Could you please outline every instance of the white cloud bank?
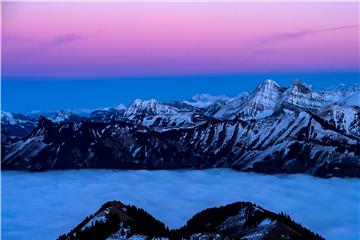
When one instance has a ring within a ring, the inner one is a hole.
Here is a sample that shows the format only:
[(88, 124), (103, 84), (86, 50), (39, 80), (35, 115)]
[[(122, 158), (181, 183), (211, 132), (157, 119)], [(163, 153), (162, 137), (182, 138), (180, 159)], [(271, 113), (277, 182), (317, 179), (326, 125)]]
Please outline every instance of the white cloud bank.
[(109, 200), (117, 200), (143, 208), (172, 228), (180, 227), (195, 213), (209, 207), (219, 206), (237, 201), (250, 201), (276, 212), (282, 211), (290, 215), (293, 219), (330, 240), (341, 239), (359, 239), (359, 195), (360, 179), (322, 179), (304, 175), (278, 175), (274, 176), (251, 173), (242, 173), (224, 169), (214, 169), (210, 170), (176, 171), (145, 171), (81, 170), (55, 171), (39, 173), (30, 173), (10, 171), (2, 171), (2, 239), (54, 239), (61, 234), (66, 233), (87, 216), (94, 212), (105, 202)]

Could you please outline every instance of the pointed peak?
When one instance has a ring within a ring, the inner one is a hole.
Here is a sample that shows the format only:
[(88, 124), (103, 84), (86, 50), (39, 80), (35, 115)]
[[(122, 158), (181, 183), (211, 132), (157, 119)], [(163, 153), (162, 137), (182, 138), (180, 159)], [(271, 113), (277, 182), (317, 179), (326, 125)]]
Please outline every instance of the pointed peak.
[(97, 211), (100, 212), (108, 208), (110, 208), (114, 207), (120, 209), (118, 210), (122, 210), (125, 206), (126, 208), (126, 205), (119, 201), (118, 201), (112, 200), (114, 201), (109, 201), (103, 204), (99, 210)]
[(278, 91), (282, 92), (283, 91), (281, 87), (278, 83), (273, 80), (269, 79), (266, 80), (257, 86), (256, 90), (252, 93), (254, 94), (255, 93), (271, 91)]
[(257, 89), (262, 88), (266, 87), (265, 88), (271, 87), (269, 88), (281, 88), (279, 84), (275, 81), (270, 79), (267, 79), (264, 81), (259, 85), (258, 85)]
[(266, 79), (264, 82), (264, 84), (278, 85), (279, 84), (275, 81), (271, 79)]
[(302, 93), (306, 93), (305, 94), (310, 92), (310, 91), (309, 87), (304, 84), (297, 79), (295, 79), (290, 87), (291, 91), (291, 92), (298, 91)]

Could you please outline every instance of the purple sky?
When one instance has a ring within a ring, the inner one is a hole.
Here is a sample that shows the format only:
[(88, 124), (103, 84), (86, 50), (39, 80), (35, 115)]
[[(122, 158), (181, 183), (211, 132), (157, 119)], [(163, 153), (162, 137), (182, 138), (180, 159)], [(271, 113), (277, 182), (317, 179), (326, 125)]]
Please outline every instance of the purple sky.
[(173, 75), (252, 73), (283, 72), (353, 72), (359, 70), (359, 3), (353, 2), (321, 3), (249, 3), (245, 2), (231, 3), (105, 3), (98, 2), (86, 3), (75, 2), (61, 3), (33, 2), (29, 3), (15, 2), (3, 3), (2, 12), (3, 75), (22, 75), (89, 76), (142, 76)]

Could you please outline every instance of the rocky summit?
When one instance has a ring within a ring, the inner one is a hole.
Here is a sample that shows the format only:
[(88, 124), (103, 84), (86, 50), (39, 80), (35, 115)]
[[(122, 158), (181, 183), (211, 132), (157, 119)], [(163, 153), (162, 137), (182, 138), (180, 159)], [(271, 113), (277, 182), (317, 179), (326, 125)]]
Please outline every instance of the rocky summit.
[(115, 239), (152, 240), (150, 239), (175, 240), (187, 239), (194, 240), (218, 240), (222, 239), (231, 240), (276, 240), (286, 240), (290, 239), (305, 240), (324, 240), (321, 236), (310, 231), (294, 221), (287, 215), (283, 213), (277, 214), (249, 202), (238, 202), (220, 207), (206, 209), (195, 215), (182, 227), (175, 230), (171, 230), (144, 210), (134, 206), (126, 205), (117, 201), (111, 201), (106, 203), (95, 213), (85, 218), (82, 222), (69, 232), (63, 235), (59, 236), (58, 240), (80, 240), (84, 239), (110, 240)]

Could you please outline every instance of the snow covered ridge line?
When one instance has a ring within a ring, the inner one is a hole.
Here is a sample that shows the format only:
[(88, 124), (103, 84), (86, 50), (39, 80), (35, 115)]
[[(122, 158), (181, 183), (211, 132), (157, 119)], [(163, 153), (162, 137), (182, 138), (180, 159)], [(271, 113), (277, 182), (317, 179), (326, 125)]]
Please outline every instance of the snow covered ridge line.
[(155, 100), (137, 100), (126, 109), (120, 108), (95, 111), (86, 117), (63, 111), (47, 118), (41, 116), (39, 120), (22, 115), (8, 114), (2, 115), (2, 169), (11, 169), (37, 171), (56, 169), (100, 168), (125, 169), (166, 169), (227, 167), (242, 171), (252, 171), (272, 174), (279, 173), (305, 173), (322, 177), (360, 177), (360, 105), (346, 105), (341, 99), (355, 96), (352, 91), (316, 92), (296, 80), (287, 90), (271, 80), (266, 80), (249, 95), (242, 95), (233, 99), (216, 99), (214, 103), (204, 108), (196, 107), (183, 102), (161, 103)]
[[(306, 85), (297, 80), (288, 88), (282, 87), (273, 80), (266, 80), (250, 94), (246, 93), (241, 93), (236, 97), (230, 98), (226, 96), (212, 96), (208, 94), (195, 95), (192, 101), (179, 101), (164, 103), (159, 102), (155, 99), (147, 100), (136, 99), (128, 108), (121, 104), (113, 108), (105, 108), (92, 111), (87, 114), (82, 110), (81, 114), (66, 110), (62, 110), (58, 112), (43, 112), (34, 111), (29, 113), (19, 114), (4, 112), (1, 113), (1, 121), (3, 129), (6, 133), (14, 138), (26, 135), (35, 127), (40, 116), (44, 116), (53, 122), (94, 121), (99, 122), (112, 122), (121, 120), (125, 120), (152, 127), (158, 127), (162, 129), (178, 127), (191, 126), (203, 122), (204, 118), (229, 119), (238, 119), (245, 120), (265, 118), (279, 111), (284, 111), (288, 112), (305, 110), (315, 113), (319, 113), (332, 107), (337, 110), (332, 113), (328, 112), (327, 118), (335, 117), (339, 118), (330, 121), (338, 121), (341, 116), (345, 114), (345, 118), (339, 127), (349, 126), (352, 119), (352, 115), (349, 109), (358, 109), (360, 106), (360, 87), (347, 88), (343, 86), (339, 88), (335, 88), (325, 91), (315, 91)], [(349, 128), (345, 131), (351, 131)]]
[(218, 96), (214, 96), (207, 94), (199, 94), (194, 96), (191, 101), (179, 101), (162, 103), (154, 99), (146, 100), (137, 99), (127, 108), (121, 104), (115, 107), (110, 107), (94, 110), (88, 110), (82, 109), (78, 111), (62, 110), (58, 112), (45, 112), (33, 111), (29, 113), (15, 114), (3, 112), (1, 116), (2, 122), (10, 122), (15, 125), (16, 120), (36, 120), (41, 115), (46, 117), (53, 122), (70, 121), (78, 119), (105, 120), (109, 121), (119, 119), (138, 120), (141, 116), (145, 117), (171, 115), (176, 115), (180, 112), (201, 113), (205, 115), (223, 119), (233, 118), (250, 119), (255, 119), (267, 116), (281, 107), (294, 108), (298, 108), (310, 110), (318, 110), (329, 105), (352, 106), (360, 106), (360, 86), (347, 87), (343, 86), (321, 91), (312, 90), (310, 86), (303, 84), (299, 80), (295, 80), (290, 87), (286, 88), (281, 86), (273, 80), (266, 80), (250, 93), (242, 92), (236, 97), (228, 97), (224, 95)]
[(210, 239), (244, 239), (249, 240), (272, 239), (281, 239), (320, 240), (324, 239), (319, 235), (314, 233), (295, 222), (287, 215), (282, 213), (277, 214), (249, 202), (239, 202), (216, 208), (209, 208), (194, 215), (181, 229), (171, 230), (163, 223), (153, 217), (145, 211), (134, 206), (126, 205), (117, 201), (111, 201), (104, 204), (96, 213), (85, 218), (81, 223), (68, 233), (60, 236), (57, 240), (108, 239), (106, 240), (117, 239), (168, 239), (172, 240), (189, 239), (193, 240)]

